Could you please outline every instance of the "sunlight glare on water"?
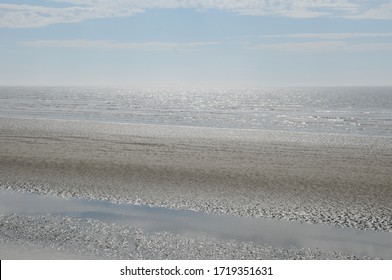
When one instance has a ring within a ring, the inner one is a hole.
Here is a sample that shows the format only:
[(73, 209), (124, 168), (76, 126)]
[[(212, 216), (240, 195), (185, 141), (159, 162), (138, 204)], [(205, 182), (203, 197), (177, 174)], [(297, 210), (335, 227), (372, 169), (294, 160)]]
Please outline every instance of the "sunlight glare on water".
[(392, 136), (392, 88), (385, 87), (341, 88), (282, 88), (230, 90), (197, 90), (181, 89), (135, 90), (123, 88), (88, 88), (66, 87), (0, 87), (0, 116), (12, 117), (82, 120), (110, 122), (188, 126), (279, 130), (292, 131)]

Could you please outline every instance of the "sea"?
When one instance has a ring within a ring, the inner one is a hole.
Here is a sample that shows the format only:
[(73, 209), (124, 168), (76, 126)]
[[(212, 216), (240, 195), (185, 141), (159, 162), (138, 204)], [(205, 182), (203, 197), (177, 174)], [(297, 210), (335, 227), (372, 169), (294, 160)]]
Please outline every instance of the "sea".
[(0, 87), (0, 117), (76, 120), (105, 122), (204, 127), (269, 130), (326, 133), (392, 136), (392, 87), (317, 87), (295, 88), (223, 89), (143, 89), (91, 87)]

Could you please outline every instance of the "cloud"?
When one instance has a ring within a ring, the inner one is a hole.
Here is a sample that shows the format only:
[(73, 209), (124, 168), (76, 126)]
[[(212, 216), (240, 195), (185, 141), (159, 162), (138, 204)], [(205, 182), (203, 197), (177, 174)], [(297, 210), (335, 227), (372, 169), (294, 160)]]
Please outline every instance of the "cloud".
[[(392, 32), (378, 33), (301, 33), (249, 36), (238, 37), (226, 42), (226, 44), (249, 50), (280, 51), (392, 51)], [(150, 51), (171, 51), (192, 50), (211, 47), (225, 44), (221, 42), (212, 41), (192, 42), (123, 42), (108, 40), (93, 40), (77, 39), (75, 40), (37, 40), (20, 42), (19, 45), (26, 47), (68, 48), (79, 49), (121, 50)], [(237, 39), (242, 38), (242, 40)]]
[(100, 18), (104, 18), (116, 16), (132, 16), (143, 11), (139, 9), (128, 9), (119, 11), (107, 10), (101, 8), (103, 7), (89, 6), (75, 6), (60, 8), (18, 4), (0, 4), (0, 28), (35, 28), (58, 23), (69, 23), (78, 22), (89, 19)]
[(334, 50), (341, 49), (347, 47), (347, 45), (345, 42), (337, 41), (319, 41), (317, 42), (289, 42), (279, 43), (271, 44), (273, 43), (265, 44), (244, 44), (245, 48), (254, 50), (275, 51), (317, 51)]
[[(380, 37), (378, 38), (387, 37), (392, 37), (392, 32), (380, 33), (361, 33), (357, 32), (359, 33), (302, 33), (288, 34), (266, 35), (261, 35), (256, 37), (261, 39), (286, 38), (307, 39), (340, 39), (363, 38), (375, 38)], [(250, 37), (254, 37), (256, 36), (247, 36)]]
[(37, 40), (33, 41), (29, 41), (21, 42), (20, 45), (28, 47), (39, 47), (62, 48), (87, 49), (116, 50), (128, 50), (151, 51), (169, 51), (186, 50), (190, 50), (218, 45), (221, 43), (217, 42), (187, 42), (183, 43), (173, 42), (121, 42), (105, 40)]
[(363, 10), (361, 13), (351, 15), (347, 16), (348, 18), (355, 19), (363, 19), (384, 20), (391, 20), (392, 18), (392, 1), (388, 1), (388, 3), (381, 4), (368, 9)]
[(302, 33), (282, 34), (251, 36), (244, 36), (241, 38), (249, 40), (240, 42), (244, 48), (254, 50), (283, 51), (388, 51), (392, 50), (392, 44), (391, 40), (392, 36), (392, 32), (378, 33), (358, 33)]
[(317, 41), (315, 42), (290, 42), (262, 44), (255, 44), (245, 43), (243, 44), (244, 48), (250, 50), (269, 51), (302, 52), (307, 52), (311, 51), (313, 52), (336, 51), (392, 51), (392, 43), (358, 43), (356, 44), (343, 41)]
[[(35, 28), (58, 23), (67, 23), (78, 22), (89, 19), (122, 17), (127, 16), (132, 16), (150, 9), (175, 9), (180, 8), (202, 10), (214, 9), (227, 11), (243, 15), (293, 17), (299, 18), (320, 17), (365, 18), (374, 19), (392, 19), (392, 4), (374, 4), (374, 1), (367, 0), (363, 1), (347, 0), (238, 0), (52, 0), (45, 6), (26, 4), (0, 4), (0, 27), (7, 28)], [(56, 7), (52, 5), (54, 2), (61, 3), (65, 5), (64, 7)], [(31, 1), (26, 1), (26, 3), (31, 3)]]
[(282, 0), (276, 1), (261, 1), (265, 5), (261, 6), (248, 7), (248, 9), (236, 10), (241, 14), (259, 16), (268, 15), (286, 17), (301, 18), (324, 17), (333, 17), (338, 16), (351, 15), (357, 11), (359, 7), (354, 1), (338, 0), (300, 0), (298, 1)]

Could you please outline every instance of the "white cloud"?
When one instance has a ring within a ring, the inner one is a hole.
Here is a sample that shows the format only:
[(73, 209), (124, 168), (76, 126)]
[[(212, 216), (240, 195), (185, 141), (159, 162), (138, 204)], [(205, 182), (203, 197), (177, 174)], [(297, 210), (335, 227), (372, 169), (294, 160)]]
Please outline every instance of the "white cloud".
[[(304, 33), (282, 34), (270, 35), (248, 36), (241, 37), (249, 40), (246, 42), (242, 41), (242, 45), (247, 49), (260, 50), (289, 51), (345, 51), (349, 50), (356, 51), (387, 51), (392, 50), (392, 44), (391, 40), (392, 36), (392, 32), (378, 33), (361, 33)], [(366, 38), (366, 42), (363, 41), (362, 38)]]
[(77, 22), (89, 19), (100, 18), (107, 18), (129, 16), (151, 9), (167, 9), (184, 8), (201, 10), (210, 9), (216, 9), (234, 12), (243, 15), (261, 16), (266, 15), (303, 18), (325, 16), (332, 17), (392, 19), (392, 4), (379, 4), (368, 9), (369, 1), (339, 0), (227, 0), (52, 0), (52, 2), (60, 2), (68, 5), (64, 7), (42, 6), (26, 4), (0, 4), (0, 27), (11, 28), (33, 28), (58, 23)]
[[(64, 2), (79, 5), (102, 7), (113, 9), (117, 9), (117, 7), (131, 7), (143, 10), (160, 8), (165, 9), (183, 8), (196, 9), (217, 9), (231, 11), (244, 15), (272, 15), (294, 17), (313, 17), (323, 15), (333, 15), (333, 11), (343, 11), (350, 14), (359, 6), (352, 0), (289, 0), (54, 0), (57, 2)], [(319, 10), (324, 8), (324, 12)]]
[(129, 9), (115, 12), (112, 10), (105, 10), (100, 7), (90, 6), (76, 6), (61, 8), (57, 8), (29, 5), (7, 4), (0, 4), (0, 28), (35, 28), (57, 23), (64, 23), (79, 22), (88, 19), (101, 18), (117, 16), (130, 16), (142, 11), (138, 9)]
[[(283, 38), (288, 38), (309, 39), (340, 39), (363, 38), (374, 38), (380, 37), (378, 38), (387, 37), (392, 37), (392, 32), (378, 33), (361, 33), (357, 32), (359, 33), (302, 33), (288, 34), (266, 35), (261, 35), (256, 37), (258, 38), (264, 39)], [(256, 36), (247, 36), (250, 37), (254, 37)]]
[[(231, 41), (232, 46), (236, 45), (248, 50), (281, 51), (377, 51), (392, 51), (392, 42), (386, 41), (376, 42), (349, 40), (353, 38), (381, 38), (392, 37), (392, 33), (299, 33), (297, 34), (269, 35), (255, 36), (248, 36), (245, 38), (258, 39), (263, 39), (262, 43), (253, 40), (243, 41)], [(222, 42), (209, 41), (203, 42), (159, 42), (155, 41), (151, 42), (123, 42), (107, 40), (87, 40), (81, 39), (79, 40), (37, 40), (20, 42), (19, 45), (26, 47), (39, 47), (85, 49), (116, 50), (155, 51), (175, 51), (192, 50), (222, 45)], [(282, 38), (289, 39), (282, 42), (275, 42), (269, 39)]]
[(392, 18), (392, 1), (388, 1), (390, 2), (378, 5), (369, 9), (364, 10), (360, 13), (351, 15), (352, 16), (348, 16), (348, 18), (357, 19), (364, 19), (385, 20), (391, 20)]
[(388, 43), (364, 43), (352, 44), (342, 41), (317, 41), (315, 42), (289, 42), (270, 44), (253, 44), (245, 43), (243, 44), (244, 48), (251, 50), (270, 51), (308, 52), (310, 51), (314, 52), (333, 51), (392, 51), (392, 44)]
[(245, 44), (245, 48), (250, 49), (257, 50), (280, 51), (317, 51), (334, 50), (341, 49), (347, 47), (347, 45), (345, 42), (337, 41), (319, 41), (317, 42), (290, 42), (271, 44)]
[(187, 42), (183, 43), (173, 42), (121, 42), (105, 40), (37, 40), (33, 41), (29, 41), (21, 42), (20, 45), (28, 47), (40, 47), (63, 48), (88, 49), (115, 50), (129, 50), (152, 51), (166, 51), (189, 50), (205, 47), (213, 46), (221, 44), (218, 42)]

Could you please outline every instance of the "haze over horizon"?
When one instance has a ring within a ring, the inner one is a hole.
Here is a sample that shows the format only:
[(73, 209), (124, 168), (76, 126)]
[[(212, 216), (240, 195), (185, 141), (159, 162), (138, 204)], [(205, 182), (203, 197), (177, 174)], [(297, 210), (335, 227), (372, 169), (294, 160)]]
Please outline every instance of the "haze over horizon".
[(296, 86), (392, 86), (392, 1), (346, 0), (301, 0), (297, 1), (281, 0), (272, 1), (234, 0), (162, 0), (152, 1), (130, 0), (72, 0), (10, 1), (0, 1), (0, 85), (126, 86), (135, 87), (261, 87)]

